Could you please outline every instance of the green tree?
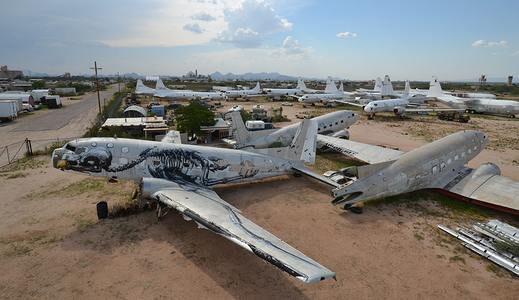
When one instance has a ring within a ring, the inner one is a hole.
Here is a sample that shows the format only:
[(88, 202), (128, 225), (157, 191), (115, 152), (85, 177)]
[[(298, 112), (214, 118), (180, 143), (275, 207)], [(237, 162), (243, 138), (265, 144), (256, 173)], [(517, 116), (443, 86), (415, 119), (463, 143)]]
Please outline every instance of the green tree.
[(175, 113), (176, 117), (177, 130), (181, 132), (186, 132), (189, 134), (201, 134), (200, 126), (211, 126), (215, 124), (214, 113), (204, 106), (197, 101), (191, 101), (189, 105), (180, 107), (176, 109)]
[(44, 80), (37, 80), (39, 81), (34, 81), (32, 84), (32, 89), (45, 89), (46, 83)]

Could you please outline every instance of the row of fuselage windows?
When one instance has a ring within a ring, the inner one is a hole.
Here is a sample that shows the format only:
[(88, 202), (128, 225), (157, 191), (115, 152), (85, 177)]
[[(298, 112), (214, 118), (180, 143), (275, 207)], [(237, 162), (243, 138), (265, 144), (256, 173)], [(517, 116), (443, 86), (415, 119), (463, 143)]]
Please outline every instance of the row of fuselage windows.
[[(446, 162), (441, 162), (439, 166), (439, 171), (441, 172), (445, 169), (447, 165), (450, 165), (453, 161), (457, 161), (461, 158), (465, 158), (466, 155), (471, 154), (472, 154), (472, 151), (477, 151), (478, 147), (479, 146), (475, 145), (471, 148), (469, 148), (465, 151), (462, 151), (462, 152), (458, 154), (457, 152), (454, 156), (455, 157), (449, 157)], [(432, 173), (435, 174), (438, 172), (438, 165), (434, 165), (432, 169)]]
[[(338, 126), (340, 124), (344, 124), (345, 120), (341, 120), (339, 121), (331, 122), (327, 125), (323, 123), (319, 124), (318, 125), (318, 131), (325, 130), (331, 128), (332, 128), (333, 125)], [(349, 119), (349, 116), (348, 117)]]

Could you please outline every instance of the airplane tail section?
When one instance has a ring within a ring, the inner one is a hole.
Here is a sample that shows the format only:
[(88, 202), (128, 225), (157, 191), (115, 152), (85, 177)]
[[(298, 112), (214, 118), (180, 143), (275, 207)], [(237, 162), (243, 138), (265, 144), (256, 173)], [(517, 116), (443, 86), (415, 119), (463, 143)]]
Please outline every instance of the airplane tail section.
[(324, 92), (326, 93), (335, 94), (333, 93), (338, 93), (338, 91), (334, 81), (330, 78), (328, 78)]
[(433, 77), (430, 83), (429, 91), (428, 92), (427, 96), (430, 97), (436, 97), (443, 96), (443, 92), (440, 83), (436, 77)]
[(160, 78), (158, 78), (156, 84), (156, 90), (164, 90), (168, 89), (166, 87)]
[(381, 92), (382, 96), (391, 95), (395, 94), (394, 93), (392, 84), (389, 76), (387, 75), (385, 75), (384, 80), (382, 83), (382, 87)]
[(306, 88), (306, 86), (303, 80), (301, 78), (300, 80), (299, 78), (298, 83), (296, 88), (301, 90), (305, 90)]
[(260, 85), (260, 84), (258, 81), (256, 85), (252, 90), (252, 91), (257, 92), (259, 93), (261, 88)]
[(341, 80), (339, 90), (340, 92), (344, 92), (344, 86), (342, 81)]
[(229, 115), (231, 116), (232, 130), (236, 144), (237, 145), (244, 145), (248, 141), (250, 136), (249, 132), (246, 128), (240, 113), (239, 111), (234, 111)]
[(143, 88), (146, 86), (142, 83), (144, 82), (140, 79), (137, 80), (136, 89), (138, 90)]
[(300, 125), (296, 134), (290, 146), (286, 148), (287, 153), (285, 154), (285, 158), (292, 160), (298, 160), (306, 162), (311, 164), (315, 163), (316, 147), (316, 142), (318, 126), (317, 121), (310, 119), (305, 119)]
[(409, 98), (410, 94), (410, 85), (409, 80), (406, 80), (405, 82), (405, 86), (403, 95), (405, 98)]
[(382, 90), (382, 81), (380, 77), (377, 77), (375, 81), (375, 84), (373, 90), (379, 92)]

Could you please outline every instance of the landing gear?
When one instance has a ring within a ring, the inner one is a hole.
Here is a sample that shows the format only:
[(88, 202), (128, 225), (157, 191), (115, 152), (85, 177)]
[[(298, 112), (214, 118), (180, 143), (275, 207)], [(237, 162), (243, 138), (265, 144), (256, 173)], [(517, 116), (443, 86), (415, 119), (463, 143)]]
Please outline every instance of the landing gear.
[(373, 114), (369, 114), (368, 116), (368, 120), (373, 120), (375, 115)]
[(516, 117), (515, 116), (514, 114), (510, 114), (508, 117), (512, 119)]
[(363, 202), (356, 202), (358, 203), (350, 204), (345, 204), (343, 208), (344, 210), (348, 210), (352, 212), (353, 213), (357, 214), (361, 214), (363, 213), (363, 209), (364, 205)]
[(97, 215), (99, 220), (104, 219), (106, 219), (108, 216), (108, 206), (106, 201), (101, 201), (96, 204)]
[(157, 217), (157, 221), (160, 221), (161, 219), (162, 218), (168, 214), (169, 210), (169, 206), (166, 205), (159, 201), (157, 201), (156, 212)]

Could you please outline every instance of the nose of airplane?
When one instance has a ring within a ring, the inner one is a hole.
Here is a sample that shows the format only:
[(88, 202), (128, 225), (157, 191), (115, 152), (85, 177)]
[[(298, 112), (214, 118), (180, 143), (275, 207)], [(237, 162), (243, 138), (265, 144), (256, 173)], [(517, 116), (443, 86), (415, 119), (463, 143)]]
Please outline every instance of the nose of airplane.
[(63, 150), (60, 148), (58, 148), (54, 150), (52, 154), (52, 163), (53, 167), (59, 169), (63, 170), (67, 168), (68, 167), (68, 163), (66, 160), (62, 159), (62, 154)]
[(367, 113), (370, 113), (372, 109), (370, 105), (369, 104), (364, 107), (364, 111)]

